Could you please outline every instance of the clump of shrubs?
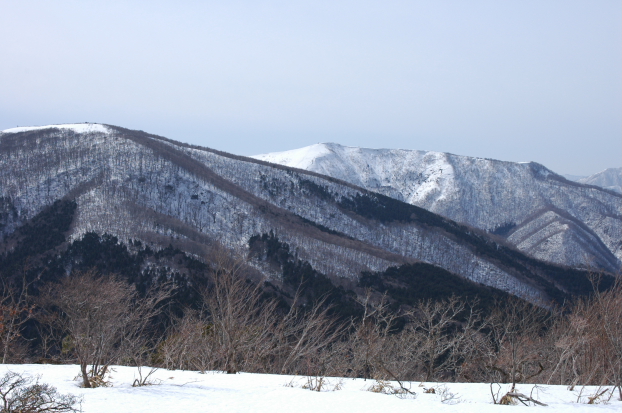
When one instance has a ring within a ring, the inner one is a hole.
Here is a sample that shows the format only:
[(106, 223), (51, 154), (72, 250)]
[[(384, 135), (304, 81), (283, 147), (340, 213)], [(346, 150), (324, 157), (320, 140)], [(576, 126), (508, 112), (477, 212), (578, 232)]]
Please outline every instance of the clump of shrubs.
[(0, 378), (0, 400), (2, 404), (0, 413), (39, 413), (48, 412), (52, 413), (73, 412), (79, 411), (75, 406), (79, 403), (79, 399), (75, 396), (69, 394), (65, 395), (58, 392), (56, 388), (48, 384), (43, 383), (39, 383), (39, 379), (13, 372), (8, 372)]

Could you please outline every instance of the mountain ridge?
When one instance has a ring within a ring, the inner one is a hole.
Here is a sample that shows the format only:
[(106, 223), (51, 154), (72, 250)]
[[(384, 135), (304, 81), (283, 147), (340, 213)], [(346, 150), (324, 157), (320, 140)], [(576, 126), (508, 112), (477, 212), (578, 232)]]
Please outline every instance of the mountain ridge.
[[(541, 223), (532, 232), (534, 239), (520, 242), (506, 233), (506, 239), (526, 252), (540, 259), (573, 265), (590, 265), (597, 262), (615, 272), (619, 269), (622, 256), (620, 205), (622, 198), (618, 193), (592, 185), (573, 182), (535, 162), (520, 163), (470, 157), (438, 152), (347, 147), (332, 143), (314, 145), (296, 150), (254, 156), (254, 158), (285, 165), (303, 168), (347, 181), (363, 187), (424, 208), (452, 219), (491, 232), (507, 226), (518, 227), (522, 225)], [(565, 223), (558, 229), (547, 228), (552, 221), (532, 216), (537, 213), (545, 214), (552, 209), (563, 212), (589, 231), (576, 230)], [(591, 242), (594, 234), (599, 241), (596, 249), (583, 247)], [(546, 249), (542, 245), (542, 235), (550, 231)]]
[(587, 177), (580, 178), (578, 182), (585, 184), (600, 186), (601, 187), (612, 190), (618, 193), (622, 193), (622, 167), (617, 168), (609, 168)]
[(140, 131), (135, 131), (104, 124), (101, 129), (62, 128), (54, 127), (0, 133), (0, 197), (4, 212), (0, 213), (0, 235), (4, 239), (46, 207), (59, 199), (71, 199), (77, 206), (68, 237), (69, 242), (78, 241), (88, 233), (108, 234), (126, 242), (137, 240), (158, 248), (174, 247), (198, 257), (205, 257), (213, 244), (221, 244), (231, 249), (248, 252), (248, 243), (252, 237), (272, 232), (289, 245), (296, 258), (309, 262), (318, 271), (334, 280), (343, 279), (357, 280), (363, 271), (378, 273), (390, 267), (419, 262), (433, 265), (472, 281), (539, 302), (565, 296), (573, 288), (565, 278), (581, 272), (536, 261), (497, 241), (481, 230), (460, 224), (426, 210), (314, 172), (307, 172), (179, 142)]

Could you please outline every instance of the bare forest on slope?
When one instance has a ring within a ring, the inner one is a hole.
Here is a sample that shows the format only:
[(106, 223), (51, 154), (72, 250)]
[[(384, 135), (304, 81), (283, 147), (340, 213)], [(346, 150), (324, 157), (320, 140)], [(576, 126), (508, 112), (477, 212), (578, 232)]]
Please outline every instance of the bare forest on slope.
[(77, 363), (84, 387), (104, 386), (111, 365), (150, 366), (173, 369), (238, 371), (401, 380), (427, 380), (487, 382), (620, 385), (622, 371), (620, 279), (603, 270), (558, 265), (532, 258), (494, 236), (419, 208), (332, 178), (179, 143), (138, 131), (106, 126), (107, 132), (78, 133), (52, 128), (0, 136), (0, 276), (2, 280), (0, 343), (3, 362)]

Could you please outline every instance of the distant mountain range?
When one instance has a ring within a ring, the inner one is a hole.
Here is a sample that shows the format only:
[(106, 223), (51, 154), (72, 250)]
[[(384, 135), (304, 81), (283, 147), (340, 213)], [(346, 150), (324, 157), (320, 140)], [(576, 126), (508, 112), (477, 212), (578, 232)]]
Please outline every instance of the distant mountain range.
[(581, 183), (600, 186), (607, 189), (613, 190), (619, 193), (622, 193), (622, 167), (618, 168), (608, 168), (603, 171), (578, 181)]
[[(616, 272), (620, 263), (620, 195), (593, 186), (572, 183), (536, 164), (515, 164), (435, 153), (367, 150), (326, 145), (313, 148), (315, 156), (304, 156), (306, 164), (295, 164), (311, 169), (314, 164), (321, 173), (279, 165), (182, 143), (143, 132), (108, 125), (78, 124), (13, 129), (0, 132), (0, 273), (4, 275), (28, 268), (39, 279), (65, 274), (74, 269), (95, 267), (124, 274), (142, 287), (156, 279), (173, 277), (180, 285), (191, 286), (198, 282), (215, 249), (223, 248), (243, 254), (256, 274), (269, 280), (273, 293), (291, 297), (302, 285), (311, 300), (330, 294), (345, 302), (370, 287), (379, 293), (390, 291), (397, 303), (410, 303), (413, 298), (470, 291), (503, 291), (537, 302), (559, 301), (589, 291), (588, 272), (571, 267), (588, 263), (607, 271)], [(506, 239), (530, 254), (525, 254), (507, 243)], [(554, 265), (533, 256), (564, 264)], [(189, 298), (197, 289), (188, 288)]]
[(622, 197), (611, 189), (604, 189), (600, 186), (614, 187), (619, 181), (619, 170), (611, 169), (583, 180), (584, 184), (570, 181), (537, 163), (517, 163), (455, 155), (447, 153), (406, 150), (372, 149), (347, 147), (332, 143), (324, 143), (289, 151), (254, 156), (255, 159), (315, 172), (336, 178), (442, 215), (455, 221), (473, 226), (502, 237), (525, 253), (542, 260), (573, 266), (593, 266), (614, 272), (619, 270), (622, 257), (622, 222), (621, 215)]
[(567, 179), (581, 183), (598, 186), (621, 193), (622, 193), (622, 167), (618, 168), (608, 168), (590, 176), (564, 175)]

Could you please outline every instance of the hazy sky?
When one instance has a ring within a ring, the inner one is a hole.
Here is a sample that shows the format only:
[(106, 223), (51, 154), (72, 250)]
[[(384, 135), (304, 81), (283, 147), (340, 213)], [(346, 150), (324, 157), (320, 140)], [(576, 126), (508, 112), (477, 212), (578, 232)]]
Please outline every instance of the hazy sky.
[(113, 1), (56, 1), (0, 0), (0, 130), (10, 127), (91, 121), (118, 125), (243, 155), (285, 150), (328, 141), (354, 146), (434, 150), (513, 161), (537, 161), (560, 173), (589, 175), (608, 167), (622, 167), (622, 4), (619, 0), (365, 1), (233, 1)]

